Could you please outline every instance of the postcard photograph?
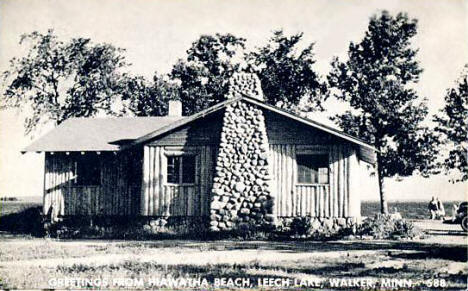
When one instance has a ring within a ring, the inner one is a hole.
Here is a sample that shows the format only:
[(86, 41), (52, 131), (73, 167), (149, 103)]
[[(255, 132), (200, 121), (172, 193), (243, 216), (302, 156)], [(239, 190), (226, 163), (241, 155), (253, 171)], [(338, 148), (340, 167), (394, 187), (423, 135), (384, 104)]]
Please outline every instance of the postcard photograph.
[(468, 94), (468, 2), (464, 0), (351, 0), (287, 0), (189, 1), (173, 0), (0, 0), (0, 289), (145, 290), (462, 290), (468, 289), (468, 168), (467, 164)]

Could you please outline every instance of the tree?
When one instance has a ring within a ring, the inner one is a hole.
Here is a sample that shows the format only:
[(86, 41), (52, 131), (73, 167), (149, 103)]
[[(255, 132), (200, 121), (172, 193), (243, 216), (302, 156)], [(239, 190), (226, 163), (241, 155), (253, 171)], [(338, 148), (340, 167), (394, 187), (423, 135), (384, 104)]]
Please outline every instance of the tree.
[(67, 42), (60, 41), (51, 29), (45, 34), (35, 32), (21, 36), (20, 45), (29, 44), (29, 51), (25, 57), (12, 59), (8, 70), (3, 73), (3, 78), (5, 90), (0, 104), (1, 108), (31, 108), (33, 113), (25, 119), (26, 134), (32, 132), (39, 124), (51, 121), (58, 124), (71, 117), (89, 117), (101, 112), (113, 114), (111, 107), (114, 97), (122, 93), (122, 75), (120, 71), (128, 65), (122, 56), (123, 50), (108, 44), (93, 44), (89, 38), (74, 38)]
[(249, 54), (248, 58), (253, 65), (255, 70), (261, 81), (262, 87), (265, 97), (267, 103), (278, 106), (289, 108), (296, 106), (303, 100), (306, 105), (306, 111), (312, 111), (318, 109), (322, 109), (321, 104), (327, 93), (326, 83), (320, 81), (320, 76), (313, 70), (314, 60), (313, 48), (314, 44), (310, 44), (300, 51), (298, 47), (303, 36), (302, 33), (289, 36), (285, 36), (282, 29), (274, 32), (266, 46), (259, 48), (255, 51)]
[(179, 89), (177, 85), (168, 81), (162, 76), (155, 74), (151, 83), (141, 76), (128, 76), (124, 83), (125, 90), (124, 88), (122, 95), (122, 107), (121, 114), (126, 115), (130, 114), (136, 116), (165, 116), (168, 112), (168, 101), (179, 99), (178, 95)]
[(442, 164), (446, 171), (457, 170), (461, 173), (461, 176), (453, 181), (464, 181), (468, 180), (467, 152), (468, 148), (468, 138), (467, 134), (468, 124), (468, 64), (467, 64), (458, 81), (455, 88), (448, 89), (445, 96), (445, 107), (441, 109), (439, 115), (434, 116), (434, 120), (437, 124), (436, 131), (442, 135), (443, 139), (443, 145), (449, 148), (448, 155), (445, 159)]
[(237, 58), (242, 58), (242, 52), (245, 48), (245, 39), (236, 37), (230, 34), (217, 34), (213, 36), (204, 35), (194, 42), (188, 51), (186, 60), (179, 60), (174, 66), (171, 73), (171, 78), (178, 81), (180, 85), (179, 89), (179, 93), (183, 106), (183, 113), (187, 115), (195, 113), (211, 106), (224, 100), (225, 96), (228, 91), (228, 82), (233, 73), (238, 71), (240, 64), (233, 59)]
[(180, 82), (180, 98), (183, 102), (184, 114), (192, 114), (224, 100), (228, 90), (229, 80), (234, 72), (241, 71), (255, 72), (259, 76), (267, 103), (278, 106), (289, 108), (298, 105), (301, 100), (305, 101), (307, 110), (321, 109), (320, 104), (327, 92), (325, 83), (320, 81), (320, 77), (314, 71), (312, 67), (315, 62), (313, 58), (313, 44), (308, 45), (305, 49), (299, 50), (299, 45), (302, 38), (302, 33), (286, 37), (281, 30), (276, 32), (266, 45), (251, 52), (245, 52), (245, 39), (228, 34), (217, 34), (213, 36), (205, 35), (196, 40), (188, 51), (186, 60), (179, 60), (172, 70), (171, 78)]
[(366, 33), (362, 41), (358, 43), (351, 43), (348, 52), (348, 60), (344, 63), (335, 58), (332, 62), (332, 69), (328, 77), (329, 84), (335, 91), (334, 95), (340, 100), (347, 102), (352, 109), (341, 115), (336, 115), (335, 120), (344, 131), (361, 138), (374, 145), (377, 150), (377, 170), (380, 192), (382, 213), (388, 213), (387, 201), (384, 189), (384, 178), (397, 175), (408, 176), (418, 171), (425, 176), (432, 167), (436, 156), (435, 147), (437, 140), (430, 130), (421, 124), (428, 114), (425, 100), (419, 100), (417, 93), (411, 86), (417, 83), (422, 70), (415, 58), (417, 51), (411, 47), (410, 40), (417, 34), (417, 20), (408, 18), (406, 14), (400, 13), (394, 16), (385, 11), (380, 14), (371, 17)]

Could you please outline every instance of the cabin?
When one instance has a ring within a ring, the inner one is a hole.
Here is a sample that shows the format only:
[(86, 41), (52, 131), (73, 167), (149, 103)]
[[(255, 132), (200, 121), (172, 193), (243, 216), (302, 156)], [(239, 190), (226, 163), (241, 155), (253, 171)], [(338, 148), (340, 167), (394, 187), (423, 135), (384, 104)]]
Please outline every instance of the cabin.
[(67, 120), (28, 146), (24, 152), (45, 152), (43, 211), (54, 220), (77, 216), (145, 218), (149, 220), (168, 221), (180, 219), (204, 219), (210, 231), (232, 230), (243, 223), (276, 226), (295, 217), (312, 217), (317, 227), (342, 227), (356, 223), (361, 216), (360, 205), (362, 188), (377, 181), (370, 173), (376, 162), (376, 150), (372, 145), (333, 128), (265, 103), (259, 82), (255, 75), (238, 73), (231, 81), (231, 88), (224, 101), (191, 116), (182, 116), (182, 104), (178, 101), (170, 101), (169, 116), (159, 117), (104, 118), (74, 118)]

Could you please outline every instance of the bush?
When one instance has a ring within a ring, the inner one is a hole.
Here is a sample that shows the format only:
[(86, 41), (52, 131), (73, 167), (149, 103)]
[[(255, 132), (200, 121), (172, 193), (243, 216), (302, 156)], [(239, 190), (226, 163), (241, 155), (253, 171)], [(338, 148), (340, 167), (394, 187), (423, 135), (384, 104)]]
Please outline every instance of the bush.
[(66, 218), (59, 222), (48, 224), (46, 229), (48, 236), (63, 239), (86, 238), (113, 239), (132, 239), (139, 240), (162, 239), (176, 239), (180, 238), (197, 239), (206, 239), (206, 219), (189, 219), (191, 220), (177, 218), (171, 219), (161, 219), (141, 217), (97, 217), (75, 216)]
[(290, 234), (293, 236), (308, 236), (313, 233), (312, 232), (312, 221), (311, 217), (295, 217), (291, 223), (290, 228)]
[(397, 219), (393, 218), (389, 215), (378, 214), (371, 218), (365, 219), (362, 224), (358, 227), (357, 231), (357, 235), (364, 236), (370, 236), (376, 239), (399, 239), (420, 237), (422, 235), (422, 231), (418, 228), (411, 222), (404, 219)]

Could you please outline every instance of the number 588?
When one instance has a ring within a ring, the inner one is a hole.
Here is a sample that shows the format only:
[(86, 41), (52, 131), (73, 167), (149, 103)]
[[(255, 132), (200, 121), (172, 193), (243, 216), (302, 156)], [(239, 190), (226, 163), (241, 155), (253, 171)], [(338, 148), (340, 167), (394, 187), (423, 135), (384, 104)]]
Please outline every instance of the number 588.
[(446, 283), (445, 279), (429, 279), (425, 281), (425, 285), (428, 287), (432, 287), (437, 288), (441, 287), (442, 288), (447, 287), (447, 281)]

